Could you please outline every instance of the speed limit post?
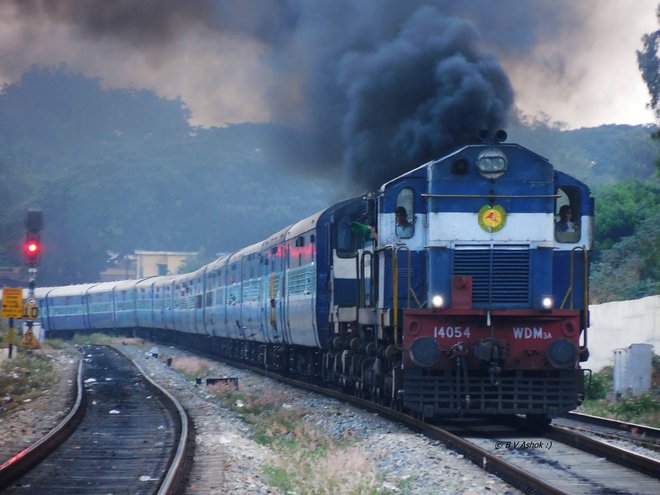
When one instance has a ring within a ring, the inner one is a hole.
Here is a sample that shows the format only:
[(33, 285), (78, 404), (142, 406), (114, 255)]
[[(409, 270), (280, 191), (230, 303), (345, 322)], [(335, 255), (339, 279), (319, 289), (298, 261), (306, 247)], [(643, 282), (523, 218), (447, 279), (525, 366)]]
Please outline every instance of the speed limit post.
[(34, 321), (38, 319), (39, 315), (39, 310), (38, 305), (35, 299), (31, 297), (24, 301), (23, 308), (23, 312), (22, 319), (25, 321)]

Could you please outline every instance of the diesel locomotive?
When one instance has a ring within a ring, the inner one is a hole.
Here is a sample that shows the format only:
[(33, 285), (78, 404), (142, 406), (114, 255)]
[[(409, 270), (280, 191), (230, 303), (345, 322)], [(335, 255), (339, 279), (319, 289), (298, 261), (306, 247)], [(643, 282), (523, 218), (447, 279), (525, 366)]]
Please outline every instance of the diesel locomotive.
[(424, 164), (382, 185), (377, 192), (345, 200), (283, 229), (268, 238), (211, 262), (192, 273), (38, 289), (41, 323), (50, 338), (82, 331), (118, 331), (199, 348), (211, 353), (346, 390), (369, 399), (405, 409), (423, 418), (461, 414), (490, 415), (522, 414), (542, 422), (576, 408), (583, 394), (583, 372), (579, 364), (587, 359), (588, 295), (588, 266), (593, 234), (594, 204), (586, 185), (553, 167), (547, 159), (519, 145), (506, 143), (503, 131), (495, 139), (464, 147), (444, 157)]

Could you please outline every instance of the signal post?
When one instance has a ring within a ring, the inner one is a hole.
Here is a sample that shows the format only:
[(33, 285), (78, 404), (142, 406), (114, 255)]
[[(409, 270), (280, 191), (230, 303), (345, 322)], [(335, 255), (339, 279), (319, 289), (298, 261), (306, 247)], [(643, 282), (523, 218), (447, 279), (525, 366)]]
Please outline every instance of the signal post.
[(21, 340), (21, 346), (32, 349), (39, 348), (39, 343), (32, 331), (33, 321), (38, 317), (38, 309), (35, 294), (37, 267), (41, 251), (41, 244), (40, 233), (43, 227), (43, 215), (41, 210), (33, 209), (28, 209), (26, 213), (25, 225), (26, 229), (26, 240), (24, 246), (24, 253), (29, 275), (28, 286), (27, 302), (24, 306), (21, 317), (27, 321), (27, 329)]
[(27, 323), (27, 329), (21, 340), (21, 346), (31, 349), (39, 348), (39, 343), (32, 331), (33, 322), (38, 316), (38, 307), (35, 294), (37, 267), (41, 251), (41, 243), (40, 234), (43, 227), (43, 215), (40, 209), (28, 209), (25, 216), (26, 239), (23, 247), (25, 262), (28, 267), (28, 289), (27, 300), (24, 305), (22, 288), (3, 288), (1, 317), (9, 319), (8, 340), (8, 358), (12, 358), (15, 336), (14, 319), (24, 319)]

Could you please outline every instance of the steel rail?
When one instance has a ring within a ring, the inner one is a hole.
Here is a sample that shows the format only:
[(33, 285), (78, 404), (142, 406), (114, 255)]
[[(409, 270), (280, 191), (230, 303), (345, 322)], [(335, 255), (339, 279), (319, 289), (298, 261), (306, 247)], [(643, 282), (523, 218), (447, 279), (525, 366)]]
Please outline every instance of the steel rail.
[(44, 459), (47, 455), (58, 447), (76, 428), (84, 416), (85, 412), (85, 396), (83, 384), (83, 364), (84, 360), (80, 357), (76, 382), (77, 391), (75, 403), (68, 415), (55, 427), (37, 441), (9, 459), (0, 466), (0, 489), (4, 488), (21, 477)]
[(130, 360), (147, 380), (166, 400), (164, 401), (178, 417), (180, 421), (180, 436), (176, 451), (169, 468), (165, 476), (157, 493), (159, 495), (168, 495), (177, 493), (184, 470), (188, 451), (189, 433), (190, 430), (189, 425), (190, 419), (186, 412), (176, 398), (165, 389), (153, 380), (140, 366), (135, 360)]
[[(78, 376), (76, 381), (77, 389), (77, 398), (71, 411), (58, 425), (32, 445), (17, 454), (0, 466), (0, 490), (8, 487), (42, 462), (45, 457), (55, 450), (73, 433), (84, 416), (86, 397), (83, 382), (83, 368), (84, 358), (79, 360)], [(162, 475), (157, 495), (169, 495), (179, 493), (180, 486), (189, 460), (188, 449), (191, 440), (190, 431), (190, 419), (182, 406), (171, 394), (152, 379), (135, 361), (131, 360), (136, 369), (140, 372), (154, 392), (162, 397), (165, 405), (173, 415), (179, 419), (179, 437), (176, 450), (172, 453), (167, 471)]]
[(660, 428), (651, 427), (634, 423), (624, 422), (617, 420), (575, 412), (570, 412), (563, 417), (583, 423), (595, 424), (601, 426), (608, 427), (616, 430), (623, 431), (655, 439), (660, 439)]
[(629, 468), (660, 480), (660, 461), (607, 443), (561, 427), (554, 426), (550, 426), (544, 435), (551, 439), (595, 455), (603, 457), (609, 461)]

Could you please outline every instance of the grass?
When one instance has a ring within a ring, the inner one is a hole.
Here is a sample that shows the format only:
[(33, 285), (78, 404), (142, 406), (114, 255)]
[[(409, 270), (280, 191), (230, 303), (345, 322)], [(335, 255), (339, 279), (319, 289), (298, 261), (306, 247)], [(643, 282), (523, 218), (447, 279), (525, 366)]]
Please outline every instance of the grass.
[(651, 394), (642, 394), (638, 396), (623, 398), (611, 403), (604, 399), (594, 400), (586, 400), (580, 408), (580, 412), (598, 416), (630, 422), (660, 428), (660, 399)]
[(304, 413), (295, 408), (286, 406), (287, 394), (276, 390), (268, 390), (258, 396), (235, 390), (230, 384), (218, 383), (207, 387), (207, 391), (242, 416), (252, 427), (254, 441), (273, 449), (277, 454), (277, 460), (265, 467), (264, 474), (269, 483), (285, 494), (342, 494), (353, 495), (387, 493), (381, 489), (383, 480), (374, 466), (365, 459), (365, 454), (349, 441), (338, 444), (328, 436), (318, 432), (303, 420)]
[(59, 377), (52, 363), (52, 358), (43, 352), (33, 352), (19, 351), (14, 358), (5, 360), (0, 366), (0, 379), (1, 403), (0, 411), (13, 409), (25, 401), (33, 399), (45, 393), (52, 385), (56, 383)]
[[(656, 427), (660, 427), (660, 399), (657, 394), (657, 390), (631, 397), (625, 397), (612, 401), (607, 400), (607, 396), (613, 391), (613, 369), (609, 367), (600, 372), (593, 374), (591, 385), (586, 392), (586, 399), (579, 409), (580, 412), (603, 417)], [(653, 383), (660, 375), (660, 359), (659, 355), (654, 355), (652, 363), (653, 369)]]
[(287, 456), (282, 456), (277, 464), (272, 464), (266, 467), (265, 474), (269, 482), (286, 494), (332, 494), (363, 495), (388, 492), (382, 490), (382, 477), (378, 475), (375, 469), (365, 458), (364, 454), (358, 448), (344, 448), (336, 446), (322, 456), (309, 455), (304, 448), (299, 448), (293, 451)]
[(98, 332), (100, 333), (82, 334), (76, 334), (70, 342), (75, 345), (97, 344), (102, 345), (120, 345), (124, 343), (139, 344), (143, 343), (143, 339), (130, 338), (105, 334)]
[(193, 357), (173, 357), (171, 367), (191, 380), (198, 378), (206, 377), (208, 374), (209, 364), (206, 360)]

